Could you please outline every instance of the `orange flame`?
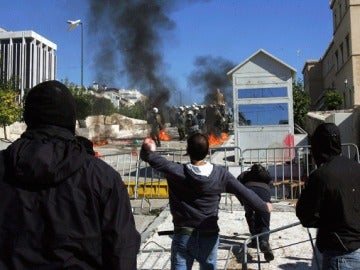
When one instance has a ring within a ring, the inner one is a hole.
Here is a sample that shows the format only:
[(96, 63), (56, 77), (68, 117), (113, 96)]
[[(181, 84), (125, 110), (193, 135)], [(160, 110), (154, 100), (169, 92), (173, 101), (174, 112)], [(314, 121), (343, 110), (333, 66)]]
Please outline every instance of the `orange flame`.
[(103, 140), (105, 141), (101, 141), (93, 142), (93, 146), (96, 147), (103, 146), (109, 143), (108, 142), (107, 140)]
[(166, 133), (164, 129), (163, 129), (161, 130), (160, 130), (159, 134), (160, 140), (165, 141), (169, 141), (170, 139), (170, 138), (169, 134)]
[(221, 133), (220, 137), (218, 137), (213, 134), (209, 134), (209, 145), (212, 146), (218, 145), (224, 143), (228, 138), (228, 134), (226, 133)]

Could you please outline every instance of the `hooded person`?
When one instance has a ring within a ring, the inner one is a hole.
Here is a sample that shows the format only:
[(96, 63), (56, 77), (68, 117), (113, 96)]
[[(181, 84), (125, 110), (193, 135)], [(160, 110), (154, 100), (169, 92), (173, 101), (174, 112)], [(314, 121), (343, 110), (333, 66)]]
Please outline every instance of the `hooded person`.
[(350, 269), (359, 269), (360, 265), (360, 172), (360, 163), (341, 155), (341, 138), (339, 129), (335, 124), (329, 123), (322, 123), (315, 130), (311, 138), (311, 149), (317, 168), (311, 173), (303, 191), (296, 205), (296, 214), (303, 226), (308, 227), (318, 228), (316, 241), (316, 245), (323, 256), (323, 269)]
[[(238, 176), (238, 180), (242, 183), (248, 188), (255, 192), (261, 199), (267, 202), (271, 202), (271, 192), (270, 183), (272, 179), (268, 170), (260, 164), (256, 163), (250, 167), (250, 169), (243, 172)], [(248, 203), (244, 202), (245, 215), (249, 230), (252, 236), (270, 231), (270, 222), (271, 214), (265, 212), (257, 211), (252, 207)], [(269, 241), (269, 233), (259, 236), (259, 245), (260, 249), (264, 254), (265, 260), (268, 262), (274, 260), (274, 254), (271, 248)], [(258, 243), (254, 237), (251, 242), (249, 247), (257, 248)]]
[(140, 238), (136, 229), (126, 188), (119, 174), (107, 164), (94, 156), (82, 139), (78, 139), (75, 135), (76, 112), (74, 99), (69, 89), (59, 81), (47, 81), (39, 84), (30, 90), (25, 100), (24, 117), (27, 128), (21, 137), (0, 153), (0, 196), (2, 200), (0, 206), (0, 269), (132, 269), (136, 269), (136, 255), (139, 249)]
[(314, 159), (317, 166), (321, 166), (323, 164), (340, 155), (342, 151), (341, 146), (341, 136), (338, 127), (334, 124), (329, 123), (325, 123), (318, 126), (311, 138), (311, 148)]

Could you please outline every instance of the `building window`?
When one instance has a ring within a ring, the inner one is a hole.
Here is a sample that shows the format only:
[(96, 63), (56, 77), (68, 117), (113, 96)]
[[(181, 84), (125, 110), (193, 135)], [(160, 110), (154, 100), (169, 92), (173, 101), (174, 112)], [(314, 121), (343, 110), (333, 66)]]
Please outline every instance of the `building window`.
[(338, 51), (335, 52), (335, 56), (336, 70), (340, 69), (339, 68), (339, 60)]
[(239, 89), (238, 92), (238, 98), (263, 98), (282, 97), (287, 97), (287, 88), (285, 87), (279, 87), (277, 88), (259, 88), (243, 89)]
[(346, 56), (347, 60), (350, 56), (350, 44), (349, 35), (347, 35), (345, 39), (345, 44)]
[(271, 103), (269, 104), (239, 104), (238, 109), (239, 125), (242, 126), (248, 125), (246, 126), (272, 125), (288, 125), (288, 117), (289, 113), (288, 107), (288, 103)]
[(344, 55), (343, 42), (340, 46), (340, 58), (341, 56), (340, 63), (341, 65), (345, 62)]
[(333, 28), (336, 29), (337, 25), (337, 12), (336, 8), (334, 8), (333, 13)]
[(332, 57), (328, 57), (328, 67), (327, 71), (328, 71), (333, 68), (334, 64), (334, 59)]
[(339, 18), (341, 19), (343, 16), (342, 8), (342, 4), (340, 0), (338, 5), (339, 7)]

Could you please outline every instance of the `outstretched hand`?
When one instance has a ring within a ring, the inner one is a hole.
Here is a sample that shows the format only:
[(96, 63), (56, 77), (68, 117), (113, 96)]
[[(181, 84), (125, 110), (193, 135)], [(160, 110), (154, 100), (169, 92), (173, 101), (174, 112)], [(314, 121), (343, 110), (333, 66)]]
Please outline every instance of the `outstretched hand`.
[(144, 150), (153, 152), (156, 151), (156, 145), (154, 141), (150, 138), (149, 137), (147, 138), (143, 141), (143, 145), (142, 146)]

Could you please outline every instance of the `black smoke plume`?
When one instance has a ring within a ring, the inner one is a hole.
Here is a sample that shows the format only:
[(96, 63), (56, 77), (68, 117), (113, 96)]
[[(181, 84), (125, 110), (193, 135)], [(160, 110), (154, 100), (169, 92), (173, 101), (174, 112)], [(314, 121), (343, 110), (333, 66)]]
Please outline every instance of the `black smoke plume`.
[(175, 28), (175, 23), (169, 17), (170, 12), (184, 4), (188, 4), (196, 0), (88, 0), (90, 5), (88, 18), (89, 24), (88, 34), (95, 51), (95, 60), (96, 80), (100, 83), (105, 82), (108, 84), (112, 84), (124, 77), (131, 83), (131, 87), (137, 87), (149, 96), (149, 106), (161, 107), (169, 100), (171, 89), (176, 89), (173, 80), (166, 74), (162, 54), (162, 47), (164, 42), (162, 38), (164, 31), (170, 31)]
[(232, 93), (232, 85), (229, 79), (226, 74), (230, 70), (235, 67), (235, 64), (229, 60), (219, 57), (204, 56), (197, 57), (194, 63), (195, 68), (191, 74), (188, 78), (189, 84), (192, 88), (200, 93), (204, 93), (204, 104), (212, 104), (216, 99), (217, 89), (220, 89), (224, 96), (225, 101), (229, 107), (232, 107), (232, 103), (233, 98)]

